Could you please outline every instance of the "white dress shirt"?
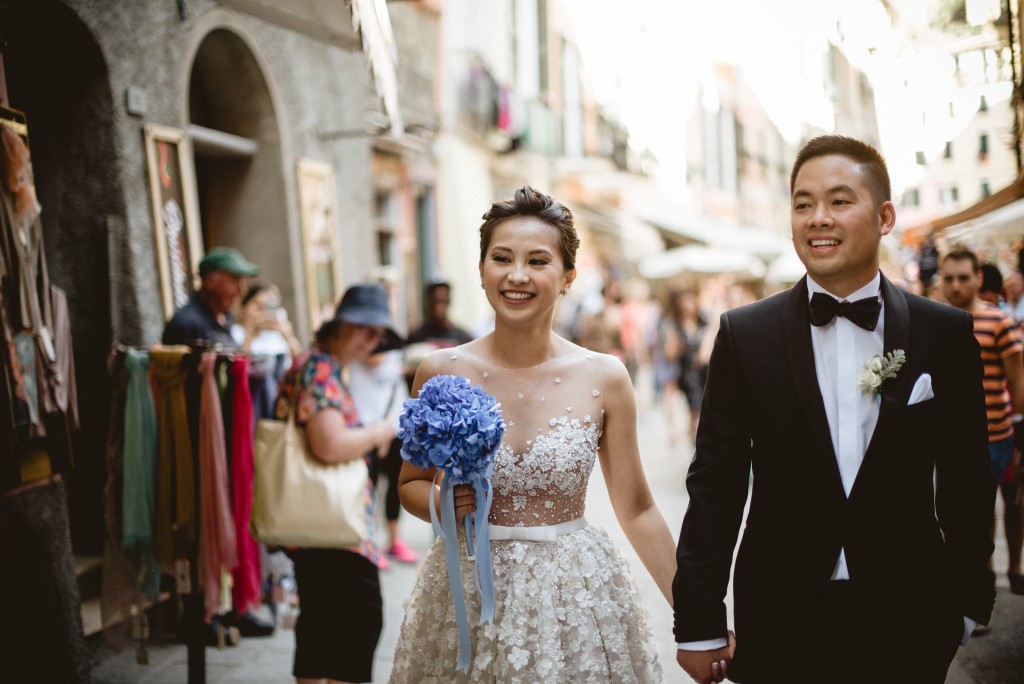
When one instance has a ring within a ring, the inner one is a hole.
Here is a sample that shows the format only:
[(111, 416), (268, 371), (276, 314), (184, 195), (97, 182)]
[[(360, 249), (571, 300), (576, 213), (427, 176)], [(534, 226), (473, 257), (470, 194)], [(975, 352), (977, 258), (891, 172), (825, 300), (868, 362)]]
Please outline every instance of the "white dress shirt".
[[(877, 396), (863, 393), (857, 386), (857, 377), (865, 362), (876, 355), (882, 355), (884, 348), (884, 307), (874, 331), (865, 330), (843, 317), (837, 316), (825, 326), (810, 326), (816, 373), (845, 494), (849, 496), (878, 418), (879, 404)], [(880, 274), (876, 275), (867, 285), (844, 298), (837, 297), (807, 277), (808, 297), (819, 291), (842, 301), (853, 301), (874, 296), (880, 300)], [(850, 579), (845, 556), (845, 550), (841, 549), (832, 576), (833, 581)]]

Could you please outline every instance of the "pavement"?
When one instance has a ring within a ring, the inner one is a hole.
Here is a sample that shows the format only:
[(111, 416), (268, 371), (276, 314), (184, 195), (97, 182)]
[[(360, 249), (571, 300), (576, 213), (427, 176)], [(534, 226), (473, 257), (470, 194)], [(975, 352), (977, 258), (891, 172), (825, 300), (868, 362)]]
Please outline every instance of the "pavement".
[[(1006, 546), (997, 539), (994, 564), (1003, 571), (999, 580), (996, 610), (988, 633), (974, 637), (966, 647), (961, 648), (949, 672), (946, 684), (1018, 684), (1024, 680), (1024, 596), (1011, 595), (1005, 575)], [(674, 536), (679, 529), (688, 502), (683, 481), (692, 455), (692, 445), (686, 441), (670, 447), (662, 413), (642, 391), (639, 395), (638, 433), (646, 473), (654, 496)], [(670, 608), (628, 543), (614, 517), (599, 467), (595, 467), (587, 500), (586, 518), (607, 530), (630, 565), (654, 633), (667, 684), (689, 682), (675, 661), (675, 646), (672, 639), (672, 618)], [(290, 676), (295, 636), (290, 629), (278, 628), (272, 636), (264, 638), (243, 638), (239, 645), (221, 650), (206, 648), (206, 683), (210, 684), (276, 684), (294, 681)], [(184, 645), (159, 641), (149, 647), (149, 665), (136, 665), (134, 648), (104, 654), (93, 667), (93, 684), (182, 684), (187, 682), (187, 653)], [(384, 601), (384, 629), (376, 652), (373, 683), (387, 682), (404, 610), (402, 605), (412, 589), (416, 567), (392, 562), (391, 567), (380, 574)], [(400, 521), (400, 532), (409, 545), (422, 555), (434, 539), (429, 524), (404, 514)], [(726, 599), (731, 621), (732, 592)]]

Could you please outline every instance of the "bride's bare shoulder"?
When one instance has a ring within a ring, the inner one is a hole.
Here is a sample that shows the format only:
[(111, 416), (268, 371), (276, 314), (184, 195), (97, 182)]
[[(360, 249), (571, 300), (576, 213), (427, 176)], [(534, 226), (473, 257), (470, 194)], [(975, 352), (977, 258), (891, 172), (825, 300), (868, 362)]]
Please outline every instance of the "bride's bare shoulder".
[(460, 360), (486, 364), (490, 360), (485, 356), (486, 347), (482, 345), (480, 338), (461, 345), (434, 350), (425, 355), (423, 360), (439, 372), (451, 372), (453, 365)]

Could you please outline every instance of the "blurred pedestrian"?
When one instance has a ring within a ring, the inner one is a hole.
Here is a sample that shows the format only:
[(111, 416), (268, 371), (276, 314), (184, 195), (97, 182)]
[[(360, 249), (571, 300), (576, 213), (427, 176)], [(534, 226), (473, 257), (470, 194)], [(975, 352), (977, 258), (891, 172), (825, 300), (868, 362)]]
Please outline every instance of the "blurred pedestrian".
[(656, 399), (662, 408), (670, 441), (673, 445), (684, 439), (683, 430), (680, 426), (682, 412), (680, 382), (685, 341), (682, 330), (681, 315), (682, 308), (680, 302), (683, 295), (681, 291), (673, 288), (667, 291), (663, 299), (660, 313), (656, 322), (651, 348), (651, 355)]
[(1004, 281), (1004, 311), (1020, 325), (1024, 321), (1024, 278), (1019, 271), (1014, 271), (1007, 276)]
[[(270, 283), (256, 281), (250, 283), (240, 305), (237, 320), (231, 327), (230, 331), (240, 350), (249, 354), (248, 383), (253, 402), (253, 415), (255, 420), (273, 417), (274, 407), (280, 381), (291, 365), (293, 358), (302, 352), (303, 346), (296, 337), (281, 300), (277, 287)], [(272, 618), (277, 621), (277, 601), (273, 600), (274, 594), (281, 593), (280, 584), (284, 577), (293, 574), (292, 564), (281, 550), (267, 549), (264, 544), (259, 544), (260, 567), (263, 572), (263, 591), (271, 598), (269, 602)], [(222, 620), (225, 624), (238, 627), (241, 636), (262, 636), (272, 634), (274, 627), (236, 605)]]
[(1024, 577), (1021, 573), (1021, 558), (1024, 530), (1019, 492), (1020, 451), (1015, 449), (1013, 407), (1024, 407), (1024, 339), (1018, 326), (1011, 318), (981, 297), (983, 272), (974, 253), (962, 248), (947, 253), (941, 261), (940, 272), (943, 293), (949, 303), (971, 314), (984, 368), (984, 384), (988, 422), (989, 452), (993, 484), (999, 487), (1005, 505), (1004, 528), (1009, 557), (1008, 576), (1013, 593), (1024, 594)]
[(247, 287), (246, 278), (258, 275), (258, 267), (249, 261), (236, 249), (228, 247), (215, 247), (207, 252), (199, 262), (198, 270), (201, 280), (200, 290), (192, 294), (188, 302), (175, 313), (165, 326), (161, 342), (166, 345), (204, 343), (210, 345), (218, 345), (226, 349), (235, 349), (239, 346), (230, 332), (233, 323), (232, 310), (246, 292)]
[[(399, 346), (401, 341), (390, 316), (387, 291), (376, 283), (354, 285), (346, 291), (334, 315), (319, 328), (312, 346), (297, 357), (281, 385), (277, 406), (277, 418), (284, 419), (294, 410), (295, 424), (304, 428), (311, 453), (326, 464), (365, 458), (369, 462), (389, 449), (396, 432), (393, 422), (384, 419), (367, 424), (361, 420), (348, 387), (347, 368), (354, 361), (367, 359), (380, 345)], [(289, 550), (302, 603), (295, 629), (296, 646), (293, 673), (300, 684), (328, 680), (344, 682), (370, 682), (373, 656), (382, 628), (382, 605), (378, 569), (380, 554), (374, 540), (374, 499), (369, 479), (366, 490), (368, 534), (358, 547), (347, 549), (302, 548)]]
[(1004, 285), (1004, 281), (1001, 273), (999, 269), (995, 264), (989, 263), (981, 263), (979, 267), (979, 272), (981, 278), (977, 293), (977, 297), (983, 301), (991, 305), (1001, 309), (1003, 304), (1002, 293)]
[(437, 280), (426, 287), (424, 294), (424, 323), (410, 333), (406, 342), (405, 374), (407, 381), (407, 388), (411, 386), (416, 369), (424, 356), (433, 350), (453, 347), (471, 341), (474, 337), (462, 328), (452, 323), (448, 316), (451, 300), (451, 286), (448, 282)]
[(268, 283), (255, 282), (250, 284), (241, 301), (238, 319), (230, 328), (231, 335), (241, 351), (249, 353), (254, 356), (275, 356), (282, 355), (289, 360), (301, 353), (303, 346), (295, 335), (287, 314), (281, 303), (280, 294), (276, 286)]
[[(403, 371), (403, 354), (401, 350), (380, 349), (367, 360), (356, 360), (349, 365), (351, 393), (359, 414), (364, 421), (381, 419), (391, 422), (396, 429), (404, 401), (410, 397)], [(385, 556), (381, 557), (378, 566), (383, 571), (389, 567), (389, 559), (408, 564), (417, 562), (418, 556), (399, 535), (399, 517), (401, 510), (398, 483), (403, 461), (401, 454), (401, 440), (396, 437), (391, 443), (387, 451), (373, 459), (370, 466), (371, 481), (377, 486), (382, 474), (385, 480), (384, 500), (388, 539)]]
[(704, 354), (705, 346), (703, 342), (707, 326), (706, 321), (700, 310), (696, 293), (690, 290), (682, 291), (678, 302), (679, 310), (679, 329), (683, 347), (680, 360), (680, 372), (678, 378), (678, 385), (686, 400), (690, 416), (690, 437), (695, 435), (707, 374), (708, 357)]
[(924, 292), (929, 293), (936, 285), (935, 279), (938, 273), (939, 267), (939, 253), (931, 232), (924, 237), (919, 247), (918, 268), (918, 276)]

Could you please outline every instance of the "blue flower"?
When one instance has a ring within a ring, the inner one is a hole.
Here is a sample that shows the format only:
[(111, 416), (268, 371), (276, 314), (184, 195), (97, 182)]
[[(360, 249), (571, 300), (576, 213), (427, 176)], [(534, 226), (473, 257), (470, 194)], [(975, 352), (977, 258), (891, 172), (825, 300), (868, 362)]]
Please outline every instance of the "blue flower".
[(398, 434), (403, 441), (402, 458), (423, 469), (440, 468), (454, 485), (475, 481), (485, 483), (489, 480), (494, 454), (502, 439), (505, 427), (498, 402), (479, 386), (472, 386), (465, 378), (449, 375), (438, 375), (431, 378), (423, 385), (417, 398), (407, 400), (404, 404)]

